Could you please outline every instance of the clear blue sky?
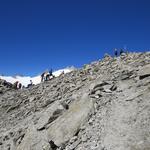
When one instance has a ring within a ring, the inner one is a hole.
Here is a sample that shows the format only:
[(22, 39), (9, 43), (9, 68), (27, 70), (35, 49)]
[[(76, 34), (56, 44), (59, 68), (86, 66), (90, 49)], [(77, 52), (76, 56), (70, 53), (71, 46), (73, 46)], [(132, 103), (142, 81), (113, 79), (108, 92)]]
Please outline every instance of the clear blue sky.
[(150, 49), (150, 0), (0, 0), (0, 74), (2, 73), (8, 75), (20, 74), (29, 75), (35, 75), (41, 72), (47, 68), (59, 69), (68, 66), (80, 67), (85, 64), (103, 57), (104, 53), (113, 54), (113, 48), (121, 48), (126, 47), (132, 51), (136, 50), (141, 51)]

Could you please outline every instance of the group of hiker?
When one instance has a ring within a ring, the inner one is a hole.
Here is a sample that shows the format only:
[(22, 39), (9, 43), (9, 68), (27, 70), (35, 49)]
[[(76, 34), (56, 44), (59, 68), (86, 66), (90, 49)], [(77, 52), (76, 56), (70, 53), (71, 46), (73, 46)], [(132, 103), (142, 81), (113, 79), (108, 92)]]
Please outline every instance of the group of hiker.
[[(50, 71), (47, 70), (41, 74), (41, 82), (47, 81), (55, 77), (52, 72), (52, 69), (48, 70)], [(15, 81), (17, 82), (13, 83), (12, 87), (15, 89), (21, 89), (26, 87), (24, 86), (18, 81)], [(30, 80), (30, 82), (27, 86), (26, 88), (28, 88), (34, 85), (32, 80)]]
[[(15, 81), (17, 82), (13, 83), (12, 87), (15, 89), (22, 89), (26, 87), (23, 85), (18, 81)], [(31, 79), (30, 82), (27, 86), (26, 88), (28, 88), (34, 85)]]
[[(52, 72), (53, 72), (51, 68), (50, 70), (47, 70), (41, 74), (41, 82), (48, 81), (53, 78), (55, 77)], [(119, 50), (115, 48), (114, 51), (115, 58), (116, 57), (121, 55), (125, 52), (124, 51), (123, 49), (119, 49)], [(13, 88), (16, 89), (21, 89), (25, 86), (22, 86), (21, 82), (20, 84), (19, 81), (16, 81), (13, 85)], [(27, 89), (28, 88), (34, 85), (32, 81), (33, 80), (30, 80), (30, 84), (27, 85)], [(61, 73), (64, 74), (64, 72)]]
[(21, 89), (22, 88), (22, 84), (20, 83), (18, 82), (20, 81), (17, 81), (13, 84), (13, 88), (16, 89)]
[(52, 72), (52, 69), (48, 70), (50, 71), (47, 70), (41, 74), (41, 82), (47, 81), (55, 77)]
[(124, 50), (122, 49), (119, 50), (115, 48), (114, 51), (114, 53), (115, 57), (116, 57), (123, 54), (124, 52)]

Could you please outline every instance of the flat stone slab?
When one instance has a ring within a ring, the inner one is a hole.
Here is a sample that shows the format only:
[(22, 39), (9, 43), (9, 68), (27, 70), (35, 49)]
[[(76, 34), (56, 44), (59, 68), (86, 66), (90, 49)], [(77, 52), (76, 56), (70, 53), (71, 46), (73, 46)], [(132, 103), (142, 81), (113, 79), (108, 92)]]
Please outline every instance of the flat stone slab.
[(61, 147), (75, 135), (80, 129), (81, 125), (85, 123), (89, 117), (93, 112), (94, 110), (94, 106), (92, 100), (87, 96), (89, 95), (83, 95), (80, 100), (75, 100), (74, 103), (72, 103), (68, 111), (67, 111), (61, 116), (52, 123), (48, 130), (48, 139), (49, 141), (53, 141), (56, 146)]
[(141, 70), (138, 71), (138, 75), (140, 79), (144, 79), (146, 77), (150, 76), (150, 64), (149, 64), (147, 65), (146, 65), (139, 69)]

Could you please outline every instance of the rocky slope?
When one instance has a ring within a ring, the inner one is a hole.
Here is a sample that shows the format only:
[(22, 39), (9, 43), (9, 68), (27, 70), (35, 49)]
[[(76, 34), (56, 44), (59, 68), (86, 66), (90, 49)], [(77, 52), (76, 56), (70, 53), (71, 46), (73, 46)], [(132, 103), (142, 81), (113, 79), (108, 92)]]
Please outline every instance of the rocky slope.
[(107, 55), (103, 59), (84, 66), (81, 70), (75, 70), (69, 73), (27, 89), (17, 90), (7, 90), (0, 94), (0, 150), (71, 150), (150, 150), (150, 68), (150, 52), (145, 53), (134, 53), (124, 54), (117, 58), (112, 58)]
[(13, 85), (5, 80), (1, 79), (0, 80), (0, 94), (2, 94), (12, 89)]

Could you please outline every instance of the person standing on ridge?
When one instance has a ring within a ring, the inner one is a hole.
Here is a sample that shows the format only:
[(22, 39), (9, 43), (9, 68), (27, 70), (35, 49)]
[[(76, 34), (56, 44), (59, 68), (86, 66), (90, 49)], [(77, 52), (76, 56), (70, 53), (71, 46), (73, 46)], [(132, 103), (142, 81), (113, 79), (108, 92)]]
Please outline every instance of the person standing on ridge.
[(118, 55), (118, 52), (116, 48), (115, 47), (114, 52), (115, 57), (119, 56)]
[(120, 54), (121, 56), (124, 52), (123, 49), (120, 49)]
[(53, 75), (53, 71), (54, 70), (50, 69), (49, 74), (51, 76), (54, 78), (56, 76)]

